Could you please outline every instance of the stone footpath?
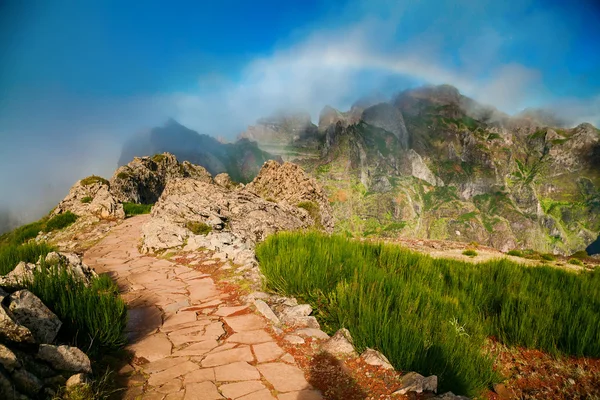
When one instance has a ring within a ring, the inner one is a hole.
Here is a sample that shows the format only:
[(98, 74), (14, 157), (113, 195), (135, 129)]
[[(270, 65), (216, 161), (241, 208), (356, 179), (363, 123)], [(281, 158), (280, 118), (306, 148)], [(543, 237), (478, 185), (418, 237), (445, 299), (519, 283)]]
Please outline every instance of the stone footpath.
[(254, 312), (251, 305), (242, 303), (217, 287), (210, 276), (170, 261), (140, 254), (138, 250), (141, 236), (141, 228), (149, 219), (149, 215), (126, 219), (121, 225), (114, 227), (104, 239), (85, 253), (84, 262), (99, 273), (109, 273), (118, 284), (129, 307), (129, 319), (127, 331), (130, 342), (129, 348), (134, 354), (135, 368), (143, 372), (143, 381), (131, 386), (126, 393), (125, 399), (192, 400), (238, 399), (243, 400), (319, 400), (323, 397), (307, 383), (304, 372), (296, 366), (294, 358), (277, 344), (265, 319)]

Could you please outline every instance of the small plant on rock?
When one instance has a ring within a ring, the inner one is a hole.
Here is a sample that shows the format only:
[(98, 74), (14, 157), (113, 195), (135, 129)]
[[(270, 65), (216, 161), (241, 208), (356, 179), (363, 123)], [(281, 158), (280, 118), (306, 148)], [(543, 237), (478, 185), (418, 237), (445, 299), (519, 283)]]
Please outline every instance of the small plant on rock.
[(477, 251), (476, 251), (472, 249), (467, 249), (462, 252), (463, 255), (470, 257), (474, 257), (478, 255)]
[(91, 203), (93, 201), (93, 197), (89, 196), (86, 196), (81, 199), (81, 203), (86, 204)]
[(212, 231), (212, 227), (210, 225), (200, 222), (191, 222), (191, 221), (186, 224), (186, 228), (196, 235), (206, 235)]
[(53, 217), (47, 221), (44, 230), (46, 232), (50, 232), (56, 230), (62, 229), (72, 224), (77, 220), (78, 216), (70, 211), (66, 211), (65, 213), (59, 214)]
[(81, 185), (86, 186), (93, 185), (91, 184), (99, 183), (107, 185), (109, 184), (109, 181), (99, 176), (93, 175), (92, 175), (81, 180)]

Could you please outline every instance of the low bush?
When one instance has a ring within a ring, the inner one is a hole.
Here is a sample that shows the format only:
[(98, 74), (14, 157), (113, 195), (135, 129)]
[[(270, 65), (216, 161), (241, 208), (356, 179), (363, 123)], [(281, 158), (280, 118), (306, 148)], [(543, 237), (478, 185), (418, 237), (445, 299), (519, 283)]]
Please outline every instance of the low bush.
[(59, 214), (51, 218), (45, 223), (44, 230), (46, 232), (50, 232), (56, 230), (62, 229), (74, 223), (78, 218), (75, 214), (70, 211), (66, 211), (65, 213)]
[(89, 196), (86, 196), (81, 199), (81, 203), (86, 204), (91, 203), (93, 201), (93, 197)]
[(120, 172), (117, 174), (117, 178), (120, 179), (125, 180), (129, 178), (131, 176), (128, 173), (124, 172)]
[(74, 344), (93, 356), (100, 355), (104, 351), (116, 350), (123, 346), (126, 342), (124, 334), (127, 316), (125, 303), (118, 295), (118, 287), (106, 274), (92, 279), (90, 285), (86, 286), (83, 281), (68, 272), (65, 268), (53, 266), (46, 266), (42, 262), (42, 268), (34, 273), (32, 280), (27, 283), (27, 288), (42, 300), (46, 306), (56, 314), (63, 323), (59, 333), (62, 340)]
[(304, 201), (297, 204), (297, 207), (301, 208), (307, 211), (310, 216), (314, 222), (314, 226), (319, 229), (322, 229), (321, 217), (320, 212), (320, 208), (318, 204), (314, 202), (310, 201)]
[(109, 185), (109, 181), (104, 178), (100, 177), (101, 176), (92, 175), (81, 180), (81, 185), (86, 186), (93, 185), (91, 184), (99, 183), (107, 185)]
[(439, 378), (440, 390), (476, 396), (499, 379), (494, 370), (492, 357), (484, 350), (487, 337), (493, 336), (505, 344), (539, 349), (555, 354), (600, 357), (600, 309), (600, 271), (573, 272), (544, 266), (526, 267), (505, 259), (476, 264), (446, 259), (436, 259), (391, 245), (360, 242), (340, 236), (327, 236), (316, 232), (300, 233), (275, 234), (257, 246), (256, 253), (269, 288), (311, 303), (324, 329), (331, 333), (342, 327), (349, 328), (359, 352), (368, 346), (382, 351), (399, 371), (413, 370), (425, 375), (436, 374)]
[(555, 261), (556, 259), (556, 257), (551, 254), (546, 253), (541, 255), (541, 258), (546, 261)]
[(478, 255), (477, 251), (476, 251), (472, 249), (467, 249), (462, 252), (463, 255), (471, 257), (474, 257)]
[(186, 224), (186, 228), (196, 235), (206, 235), (212, 231), (212, 227), (204, 223), (198, 222), (191, 222), (191, 221)]
[(574, 258), (581, 260), (584, 260), (589, 257), (589, 256), (586, 250), (581, 250), (574, 253), (569, 257)]
[(49, 253), (56, 250), (55, 248), (45, 243), (28, 243), (20, 245), (10, 244), (5, 244), (0, 246), (0, 275), (5, 275), (12, 271), (20, 261), (31, 263), (37, 262), (40, 256), (44, 257)]
[(574, 258), (572, 258), (568, 260), (568, 263), (574, 265), (583, 266), (584, 264), (580, 259)]
[(151, 211), (153, 204), (140, 204), (125, 202), (123, 205), (125, 216), (128, 217), (144, 214), (149, 214)]
[(45, 223), (42, 221), (37, 221), (17, 228), (12, 231), (5, 234), (1, 237), (0, 243), (4, 243), (18, 245), (26, 242), (31, 239), (35, 238), (39, 233), (44, 230)]
[(507, 254), (513, 256), (519, 257), (523, 257), (524, 255), (522, 251), (521, 250), (513, 249), (514, 250), (510, 250)]

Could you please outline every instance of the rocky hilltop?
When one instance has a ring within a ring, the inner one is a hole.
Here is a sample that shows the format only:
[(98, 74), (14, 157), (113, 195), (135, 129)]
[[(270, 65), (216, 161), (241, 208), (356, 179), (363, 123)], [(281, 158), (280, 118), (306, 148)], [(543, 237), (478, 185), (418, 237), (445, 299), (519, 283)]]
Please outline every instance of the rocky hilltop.
[[(438, 239), (481, 243), (506, 251), (517, 248), (565, 254), (584, 249), (597, 238), (600, 226), (600, 131), (588, 123), (567, 129), (544, 113), (531, 111), (512, 117), (480, 104), (459, 93), (454, 87), (445, 85), (407, 90), (389, 102), (376, 104), (358, 103), (347, 113), (327, 107), (321, 113), (318, 129), (321, 134), (318, 160), (299, 157), (295, 160), (320, 181), (331, 201), (338, 230), (361, 236), (381, 236)], [(287, 146), (295, 146), (295, 141), (288, 141)], [(560, 126), (545, 126), (550, 122)]]

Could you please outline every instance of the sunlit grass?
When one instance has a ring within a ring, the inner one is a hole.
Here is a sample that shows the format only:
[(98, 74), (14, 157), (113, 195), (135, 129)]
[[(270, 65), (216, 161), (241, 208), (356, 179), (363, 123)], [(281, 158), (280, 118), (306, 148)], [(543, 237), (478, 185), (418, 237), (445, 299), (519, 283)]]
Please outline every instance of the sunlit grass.
[(269, 238), (256, 248), (261, 268), (271, 289), (309, 301), (318, 311), (317, 316), (329, 333), (346, 326), (351, 332), (360, 351), (368, 346), (381, 350), (399, 370), (439, 375), (441, 389), (474, 396), (500, 379), (492, 369), (493, 361), (483, 350), (486, 337), (494, 336), (503, 342), (558, 353), (596, 357), (600, 355), (600, 271), (575, 273), (548, 267), (527, 267), (505, 260), (475, 264), (445, 259), (436, 259), (391, 245), (359, 242), (340, 236), (328, 236), (316, 233), (280, 233)]

